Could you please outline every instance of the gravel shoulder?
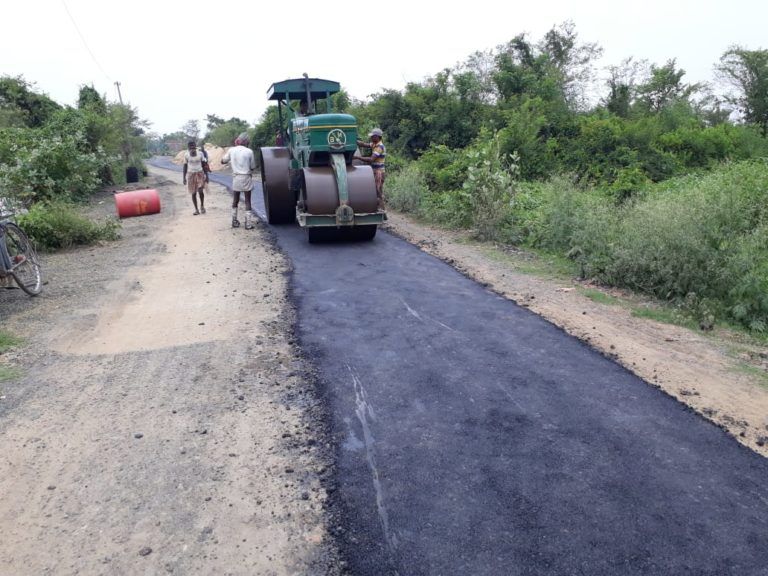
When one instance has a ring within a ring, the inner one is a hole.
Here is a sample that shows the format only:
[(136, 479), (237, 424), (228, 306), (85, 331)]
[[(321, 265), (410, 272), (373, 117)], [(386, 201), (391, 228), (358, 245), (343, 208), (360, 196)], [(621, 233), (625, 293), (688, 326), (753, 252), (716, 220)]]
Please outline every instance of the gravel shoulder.
[[(457, 232), (425, 225), (400, 214), (390, 212), (387, 227), (389, 231), (448, 263), (495, 292), (528, 308), (627, 368), (650, 384), (659, 388), (723, 428), (745, 445), (764, 456), (768, 455), (768, 349), (747, 341), (742, 336), (720, 329), (704, 332), (633, 316), (633, 307), (653, 305), (618, 290), (607, 290), (574, 280), (549, 277), (540, 273), (531, 274), (532, 255), (472, 241), (466, 232)], [(602, 303), (586, 295), (600, 291), (611, 304)]]
[[(20, 371), (20, 377), (0, 383), (0, 432), (3, 448), (0, 458), (0, 557), (5, 570), (15, 574), (335, 574), (339, 563), (325, 520), (326, 481), (331, 466), (323, 436), (321, 406), (313, 394), (311, 373), (293, 343), (294, 314), (287, 297), (289, 264), (275, 248), (266, 226), (250, 231), (229, 228), (229, 195), (213, 184), (207, 199), (208, 214), (195, 216), (178, 174), (153, 168), (143, 186), (159, 190), (163, 211), (157, 215), (123, 220), (122, 239), (102, 245), (42, 256), (47, 280), (42, 296), (31, 300), (17, 290), (0, 292), (1, 328), (25, 339), (23, 345), (0, 356), (0, 362)], [(114, 213), (112, 195), (106, 191), (91, 207), (94, 216)]]

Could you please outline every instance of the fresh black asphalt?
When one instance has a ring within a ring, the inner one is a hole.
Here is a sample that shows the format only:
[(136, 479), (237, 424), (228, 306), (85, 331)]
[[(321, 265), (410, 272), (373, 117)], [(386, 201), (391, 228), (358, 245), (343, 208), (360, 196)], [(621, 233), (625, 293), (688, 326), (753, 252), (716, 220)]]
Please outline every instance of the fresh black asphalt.
[(333, 501), (344, 527), (338, 536), (352, 575), (768, 575), (768, 461), (747, 449), (711, 423), (544, 320), (465, 277), (446, 264), (381, 231), (372, 243), (310, 245), (298, 226), (273, 227), (279, 246), (293, 262), (292, 286), (297, 305), (299, 342), (318, 370), (319, 385), (327, 403), (337, 460), (337, 488)]

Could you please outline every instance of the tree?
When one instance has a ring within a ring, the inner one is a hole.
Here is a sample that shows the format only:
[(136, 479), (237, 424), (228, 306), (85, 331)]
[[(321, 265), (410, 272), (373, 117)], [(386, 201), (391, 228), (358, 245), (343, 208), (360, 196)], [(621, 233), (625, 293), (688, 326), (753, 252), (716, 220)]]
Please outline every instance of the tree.
[(510, 102), (516, 102), (520, 97), (527, 96), (532, 97), (539, 96), (548, 101), (563, 95), (557, 80), (553, 76), (553, 70), (547, 57), (539, 53), (531, 42), (527, 39), (525, 34), (520, 34), (505, 45), (499, 47), (496, 57), (496, 70), (492, 77), (501, 99)]
[(88, 86), (84, 85), (80, 87), (77, 105), (78, 109), (88, 109), (100, 113), (106, 113), (106, 99), (99, 94), (93, 86)]
[(641, 105), (647, 110), (653, 113), (658, 113), (672, 105), (678, 102), (689, 102), (690, 97), (702, 88), (701, 84), (686, 84), (681, 81), (686, 71), (676, 68), (676, 59), (672, 59), (662, 66), (651, 65), (649, 79), (638, 87), (638, 95)]
[(459, 65), (454, 71), (455, 74), (471, 73), (476, 87), (476, 93), (475, 97), (481, 102), (488, 105), (495, 104), (498, 99), (498, 92), (495, 85), (493, 77), (495, 70), (495, 54), (491, 51), (478, 51), (469, 56), (466, 61)]
[(228, 120), (222, 122), (207, 133), (205, 139), (209, 142), (222, 147), (231, 146), (238, 135), (248, 130), (249, 126), (247, 122), (236, 117), (233, 117)]
[[(256, 123), (255, 127), (252, 133), (251, 144), (251, 148), (257, 150), (261, 147), (270, 147), (276, 145), (275, 139), (276, 133), (280, 127), (278, 115), (278, 108), (275, 104), (267, 107), (261, 117)], [(242, 129), (238, 134), (243, 131)], [(231, 140), (228, 142), (231, 144)]]
[(643, 73), (647, 66), (646, 61), (635, 61), (630, 57), (621, 62), (619, 66), (611, 66), (607, 68), (609, 76), (606, 82), (609, 89), (609, 95), (602, 101), (607, 110), (620, 117), (624, 118), (628, 118), (630, 114), (631, 106), (636, 96), (637, 90), (637, 77)]
[(208, 114), (206, 117), (206, 122), (207, 122), (206, 126), (208, 131), (214, 130), (217, 127), (221, 125), (225, 122), (224, 119), (214, 114)]
[(768, 137), (768, 50), (747, 50), (736, 45), (725, 52), (716, 68), (720, 77), (736, 91), (726, 97), (726, 101), (736, 106), (741, 113), (745, 121), (759, 126), (763, 137)]
[(15, 111), (19, 117), (23, 119), (25, 125), (32, 128), (42, 126), (61, 106), (46, 95), (37, 93), (33, 90), (34, 84), (28, 82), (21, 76), (16, 77), (4, 76), (0, 78), (0, 110), (7, 111)]
[(594, 77), (593, 62), (601, 56), (603, 51), (597, 43), (580, 43), (575, 28), (575, 24), (571, 21), (567, 21), (547, 32), (539, 45), (540, 52), (547, 55), (549, 61), (559, 73), (561, 81), (563, 93), (571, 109), (584, 109), (587, 103), (587, 87)]
[(200, 133), (200, 128), (198, 120), (188, 120), (181, 128), (182, 131), (189, 140), (197, 139)]
[(579, 43), (573, 22), (567, 22), (557, 27), (553, 27), (536, 45), (529, 41), (524, 34), (516, 36), (513, 40), (499, 48), (496, 58), (496, 71), (492, 76), (499, 94), (502, 108), (516, 107), (529, 98), (538, 98), (547, 103), (548, 113), (552, 120), (561, 124), (568, 115), (586, 109), (588, 86), (594, 74), (593, 63), (603, 50), (595, 43)]

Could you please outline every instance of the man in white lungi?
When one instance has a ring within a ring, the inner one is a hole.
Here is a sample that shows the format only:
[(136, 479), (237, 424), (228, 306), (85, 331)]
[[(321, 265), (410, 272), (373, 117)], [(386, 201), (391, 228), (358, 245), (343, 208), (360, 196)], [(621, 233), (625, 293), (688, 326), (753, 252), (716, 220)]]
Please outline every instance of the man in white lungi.
[(240, 226), (238, 218), (238, 210), (240, 195), (242, 191), (245, 201), (245, 229), (253, 229), (252, 217), (251, 196), (253, 184), (251, 178), (256, 167), (254, 153), (248, 146), (249, 140), (247, 133), (241, 133), (235, 141), (235, 146), (229, 149), (220, 160), (224, 164), (230, 164), (232, 169), (233, 181), (232, 225), (233, 229)]

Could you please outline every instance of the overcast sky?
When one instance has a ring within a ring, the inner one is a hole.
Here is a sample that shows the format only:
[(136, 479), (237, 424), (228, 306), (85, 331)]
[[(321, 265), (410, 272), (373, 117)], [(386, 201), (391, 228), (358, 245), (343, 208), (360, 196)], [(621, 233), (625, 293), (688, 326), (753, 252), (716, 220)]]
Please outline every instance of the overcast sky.
[(768, 48), (768, 0), (650, 0), (626, 2), (619, 0), (551, 0), (532, 2), (473, 0), (457, 3), (396, 0), (379, 1), (380, 15), (368, 9), (374, 2), (269, 1), (233, 0), (219, 2), (148, 0), (28, 0), (3, 3), (0, 43), (0, 75), (20, 75), (61, 104), (75, 104), (80, 84), (92, 85), (110, 100), (119, 100), (115, 82), (120, 82), (122, 96), (158, 134), (174, 132), (190, 119), (203, 120), (208, 113), (227, 119), (236, 116), (253, 124), (267, 107), (266, 92), (271, 83), (304, 74), (339, 81), (352, 97), (363, 99), (383, 89), (402, 89), (407, 82), (417, 82), (465, 59), (475, 51), (492, 49), (523, 32), (536, 42), (553, 26), (572, 19), (582, 42), (597, 42), (605, 51), (599, 66), (616, 65), (629, 56), (662, 65), (672, 57), (687, 73), (686, 82), (712, 81), (714, 65), (727, 48), (735, 43), (750, 49)]

